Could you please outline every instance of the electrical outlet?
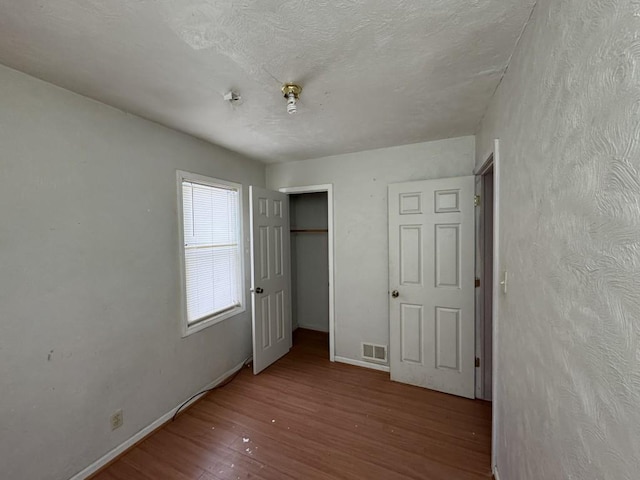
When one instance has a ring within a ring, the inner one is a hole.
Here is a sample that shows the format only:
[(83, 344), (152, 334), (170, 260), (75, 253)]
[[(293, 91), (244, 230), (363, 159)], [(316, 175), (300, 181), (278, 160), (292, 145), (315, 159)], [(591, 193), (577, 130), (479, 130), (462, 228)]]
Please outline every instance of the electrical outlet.
[(123, 424), (123, 411), (120, 409), (115, 412), (112, 415), (110, 419), (111, 429), (114, 430), (122, 426)]

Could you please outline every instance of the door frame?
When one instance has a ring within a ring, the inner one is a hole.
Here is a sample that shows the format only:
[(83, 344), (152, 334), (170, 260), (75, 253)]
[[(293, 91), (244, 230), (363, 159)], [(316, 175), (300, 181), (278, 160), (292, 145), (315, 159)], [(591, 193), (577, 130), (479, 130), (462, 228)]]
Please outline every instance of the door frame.
[[(493, 284), (493, 275), (489, 280), (486, 275), (493, 270), (493, 258), (490, 266), (486, 256), (487, 219), (489, 212), (493, 216), (494, 195), (492, 186), (490, 198), (487, 188), (487, 176), (491, 176), (492, 185), (494, 180), (494, 156), (492, 152), (482, 166), (474, 171), (475, 177), (475, 190), (476, 198), (480, 202), (476, 203), (475, 222), (475, 249), (476, 257), (475, 272), (476, 280), (475, 305), (475, 335), (476, 357), (480, 364), (476, 364), (475, 381), (475, 392), (476, 398), (484, 400), (491, 401), (492, 395), (492, 386), (487, 386), (487, 379), (492, 380), (492, 375), (486, 368), (493, 349), (489, 350), (485, 349), (488, 338), (493, 336), (492, 325), (487, 325), (488, 320), (492, 321), (493, 315), (488, 318), (486, 310), (487, 305), (493, 306), (493, 300), (492, 289), (486, 287)], [(491, 255), (494, 253), (492, 238), (491, 245)], [(491, 297), (487, 296), (491, 290)], [(492, 237), (494, 233), (491, 227)], [(490, 332), (487, 327), (491, 327)]]
[(335, 310), (334, 301), (335, 297), (334, 292), (334, 215), (333, 184), (314, 185), (279, 188), (280, 192), (288, 194), (321, 193), (326, 192), (328, 205), (328, 248), (329, 278), (329, 354), (331, 362), (335, 362)]
[(497, 458), (498, 428), (499, 419), (498, 406), (500, 399), (498, 394), (499, 380), (498, 374), (499, 370), (499, 356), (497, 355), (499, 338), (499, 302), (501, 289), (500, 281), (501, 275), (500, 264), (500, 220), (501, 176), (500, 145), (500, 140), (495, 138), (491, 150), (482, 157), (484, 160), (481, 166), (474, 171), (474, 175), (482, 175), (493, 165), (493, 260), (493, 287), (492, 310), (492, 424), (491, 466), (492, 472), (497, 478)]

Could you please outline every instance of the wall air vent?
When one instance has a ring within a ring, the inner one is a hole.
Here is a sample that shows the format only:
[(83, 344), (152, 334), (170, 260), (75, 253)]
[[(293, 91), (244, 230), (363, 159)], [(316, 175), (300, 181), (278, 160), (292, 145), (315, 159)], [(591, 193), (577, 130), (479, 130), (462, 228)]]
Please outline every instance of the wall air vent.
[(366, 343), (362, 343), (362, 358), (368, 361), (378, 363), (387, 363), (387, 345), (378, 345)]

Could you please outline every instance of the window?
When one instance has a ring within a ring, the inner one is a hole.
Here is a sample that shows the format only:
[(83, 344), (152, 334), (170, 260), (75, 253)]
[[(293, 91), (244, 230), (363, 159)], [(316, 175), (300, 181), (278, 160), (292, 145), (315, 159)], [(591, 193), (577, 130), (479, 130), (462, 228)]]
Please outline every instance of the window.
[(179, 199), (181, 215), (183, 283), (184, 297), (184, 334), (187, 335), (230, 317), (245, 310), (244, 303), (244, 285), (242, 260), (241, 203), (242, 192), (241, 185), (184, 172), (178, 172)]

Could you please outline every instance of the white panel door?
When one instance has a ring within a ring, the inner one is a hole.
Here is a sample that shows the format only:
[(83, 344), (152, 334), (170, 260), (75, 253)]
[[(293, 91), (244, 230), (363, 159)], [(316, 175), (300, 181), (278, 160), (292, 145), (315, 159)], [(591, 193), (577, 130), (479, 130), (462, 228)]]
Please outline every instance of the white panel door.
[(452, 178), (389, 185), (390, 311), (390, 367), (392, 380), (474, 399), (475, 350), (474, 315), (474, 177)]
[(287, 353), (291, 349), (292, 339), (290, 302), (290, 244), (288, 196), (284, 194), (250, 186), (251, 239), (252, 305), (253, 357), (254, 375), (263, 370)]

